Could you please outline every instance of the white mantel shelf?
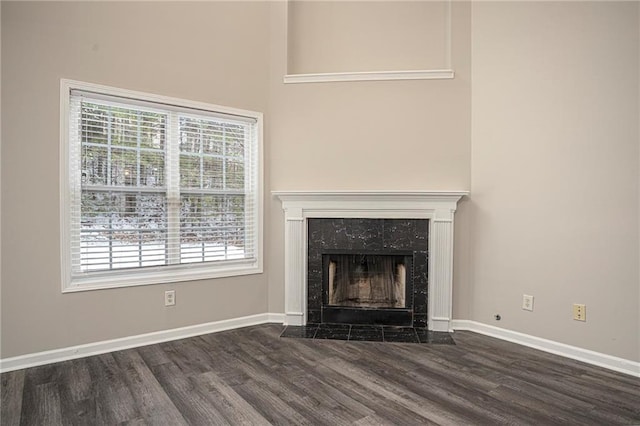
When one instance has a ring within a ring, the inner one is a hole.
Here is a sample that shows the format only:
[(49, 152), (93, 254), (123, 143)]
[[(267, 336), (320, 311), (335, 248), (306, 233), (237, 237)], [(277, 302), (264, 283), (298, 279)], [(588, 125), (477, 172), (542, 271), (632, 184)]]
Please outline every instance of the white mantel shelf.
[[(342, 211), (349, 215), (343, 217), (376, 217), (369, 214), (365, 216), (353, 216), (371, 210), (384, 211), (386, 215), (379, 218), (397, 218), (401, 217), (412, 218), (422, 218), (436, 210), (451, 210), (455, 211), (457, 203), (463, 196), (468, 195), (468, 191), (346, 191), (273, 191), (272, 194), (280, 199), (285, 210), (297, 208), (307, 212), (314, 211), (322, 212), (328, 210), (332, 214)], [(423, 212), (415, 217), (415, 212)], [(327, 217), (322, 215), (313, 217)]]
[(469, 191), (396, 191), (384, 190), (380, 191), (374, 190), (358, 191), (350, 190), (330, 191), (320, 190), (308, 191), (292, 190), (288, 191), (272, 191), (273, 195), (281, 199), (293, 200), (332, 199), (336, 198), (361, 199), (378, 199), (382, 198), (399, 199), (445, 199), (449, 200), (453, 198), (459, 199), (463, 196), (468, 195)]
[(453, 252), (453, 220), (458, 201), (464, 196), (469, 195), (467, 191), (307, 191), (293, 190), (295, 191), (272, 191), (273, 195), (280, 199), (285, 215), (285, 323), (289, 325), (305, 325), (307, 312), (307, 219), (312, 218), (379, 218), (429, 219), (429, 283), (428, 328), (435, 331), (451, 331)]

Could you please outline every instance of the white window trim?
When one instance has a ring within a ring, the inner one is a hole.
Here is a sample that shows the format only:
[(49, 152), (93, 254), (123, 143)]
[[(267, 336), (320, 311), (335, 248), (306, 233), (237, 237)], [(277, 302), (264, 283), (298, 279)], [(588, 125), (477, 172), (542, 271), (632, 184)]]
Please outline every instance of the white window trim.
[[(154, 284), (258, 274), (263, 272), (263, 122), (263, 113), (170, 97), (66, 79), (61, 79), (60, 90), (60, 236), (61, 281), (63, 293)], [(153, 102), (175, 105), (196, 109), (254, 118), (256, 122), (258, 152), (257, 157), (257, 199), (255, 205), (257, 219), (256, 248), (257, 258), (253, 261), (226, 262), (222, 265), (190, 264), (164, 266), (133, 270), (124, 270), (107, 274), (97, 274), (84, 278), (72, 280), (71, 263), (71, 210), (72, 188), (70, 188), (69, 161), (69, 124), (70, 94), (71, 90), (80, 90), (101, 93), (127, 98), (147, 100)]]

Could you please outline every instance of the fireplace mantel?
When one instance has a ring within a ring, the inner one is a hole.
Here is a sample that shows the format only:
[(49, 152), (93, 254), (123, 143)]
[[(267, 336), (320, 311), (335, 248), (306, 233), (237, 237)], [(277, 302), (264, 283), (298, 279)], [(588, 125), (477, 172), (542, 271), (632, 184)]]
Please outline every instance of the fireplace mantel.
[(273, 191), (272, 194), (281, 200), (285, 216), (285, 323), (289, 325), (305, 325), (307, 308), (306, 280), (307, 262), (307, 218), (386, 218), (429, 219), (429, 238), (428, 329), (435, 331), (451, 331), (453, 250), (453, 225), (454, 215), (459, 199), (469, 193), (466, 191)]

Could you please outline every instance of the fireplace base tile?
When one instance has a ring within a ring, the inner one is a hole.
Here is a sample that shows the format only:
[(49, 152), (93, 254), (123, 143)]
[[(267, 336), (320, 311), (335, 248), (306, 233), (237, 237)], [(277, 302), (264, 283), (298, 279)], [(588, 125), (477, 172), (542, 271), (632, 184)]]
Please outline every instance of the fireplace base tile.
[(426, 329), (427, 325), (427, 321), (426, 314), (414, 314), (413, 319), (413, 327), (417, 329), (419, 328), (424, 329)]
[(367, 341), (382, 342), (383, 340), (382, 326), (353, 325), (352, 324), (349, 339), (351, 341)]
[(347, 324), (320, 324), (316, 333), (313, 339), (320, 339), (343, 340), (348, 340), (351, 326)]
[(329, 340), (340, 340), (374, 342), (402, 343), (443, 344), (456, 345), (450, 333), (444, 332), (433, 332), (423, 328), (367, 325), (331, 324), (309, 324), (306, 326), (286, 326), (280, 336), (286, 338), (299, 338)]
[(383, 327), (383, 338), (385, 342), (412, 343), (419, 343), (418, 337), (414, 328), (412, 327)]

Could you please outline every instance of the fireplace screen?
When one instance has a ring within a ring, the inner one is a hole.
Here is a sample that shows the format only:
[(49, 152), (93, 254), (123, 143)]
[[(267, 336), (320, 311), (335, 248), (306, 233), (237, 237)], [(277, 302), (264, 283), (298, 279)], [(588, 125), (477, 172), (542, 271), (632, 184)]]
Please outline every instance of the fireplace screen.
[(325, 264), (328, 281), (328, 305), (333, 306), (372, 308), (406, 308), (406, 283), (407, 267), (406, 256), (398, 255), (358, 254), (330, 254)]

